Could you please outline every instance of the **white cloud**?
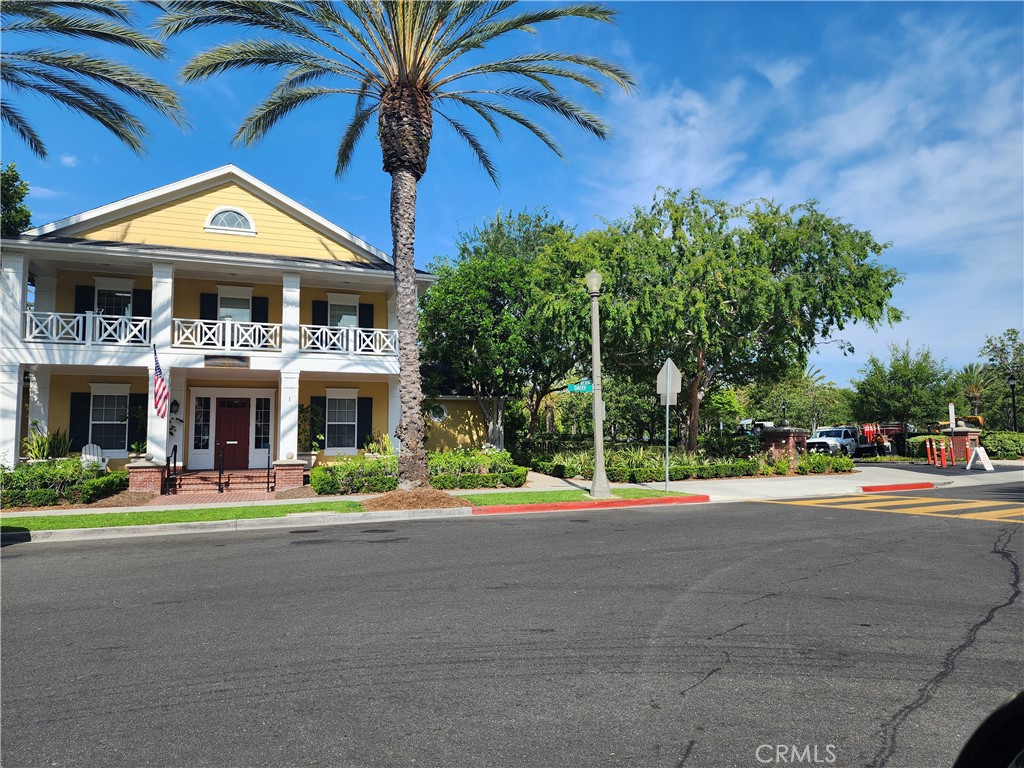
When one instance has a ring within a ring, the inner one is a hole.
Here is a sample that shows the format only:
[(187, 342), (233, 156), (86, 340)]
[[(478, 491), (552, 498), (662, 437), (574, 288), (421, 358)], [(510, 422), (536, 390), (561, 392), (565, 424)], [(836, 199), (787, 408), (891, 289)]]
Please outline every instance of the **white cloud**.
[(758, 60), (753, 62), (754, 69), (771, 83), (774, 88), (783, 89), (798, 78), (806, 69), (809, 63), (806, 58), (784, 58), (775, 60)]
[(79, 163), (78, 158), (72, 155), (64, 154), (59, 157), (60, 164), (66, 167), (71, 168), (76, 167)]
[(43, 187), (30, 185), (28, 196), (28, 199), (48, 200), (65, 196), (67, 193)]

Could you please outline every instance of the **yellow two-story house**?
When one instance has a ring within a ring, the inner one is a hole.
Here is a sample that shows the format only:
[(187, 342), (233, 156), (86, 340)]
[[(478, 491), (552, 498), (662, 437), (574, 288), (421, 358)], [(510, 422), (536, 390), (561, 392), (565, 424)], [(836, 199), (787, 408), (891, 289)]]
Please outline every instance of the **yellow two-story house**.
[[(300, 405), (322, 413), (315, 440), (325, 456), (358, 452), (374, 432), (393, 436), (400, 414), (393, 258), (230, 164), (3, 240), (0, 260), (0, 463), (13, 465), (29, 425), (68, 431), (73, 451), (97, 445), (114, 466), (127, 461), (132, 448), (143, 440), (155, 463), (171, 459), (183, 469), (259, 469), (299, 458)], [(155, 350), (169, 390), (166, 418), (153, 409)], [(421, 290), (431, 278), (422, 274)]]

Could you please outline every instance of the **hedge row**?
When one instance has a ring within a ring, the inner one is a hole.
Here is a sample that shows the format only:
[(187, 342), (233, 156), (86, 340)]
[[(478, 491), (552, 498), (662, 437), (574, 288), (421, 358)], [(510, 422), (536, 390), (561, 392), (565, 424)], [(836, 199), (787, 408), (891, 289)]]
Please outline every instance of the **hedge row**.
[[(328, 495), (363, 493), (382, 493), (395, 490), (398, 484), (397, 474), (398, 466), (397, 457), (368, 458), (354, 457), (313, 468), (310, 473), (310, 485), (318, 495)], [(507, 470), (499, 472), (431, 473), (430, 485), (441, 490), (510, 487), (521, 487), (526, 481), (527, 467), (517, 467), (500, 460), (498, 466), (509, 466)], [(474, 469), (480, 464), (473, 464)]]
[(990, 458), (1003, 459), (1017, 459), (1024, 456), (1024, 433), (1018, 432), (983, 432), (980, 437), (980, 443), (985, 449)]
[[(703, 464), (669, 466), (669, 480), (676, 481), (694, 479), (706, 479), (778, 474), (783, 475), (789, 474), (793, 468), (793, 464), (787, 456), (773, 462), (766, 459), (742, 459), (724, 460)], [(794, 466), (798, 474), (818, 474), (848, 472), (854, 470), (854, 462), (845, 455), (833, 456), (822, 454), (801, 454)], [(610, 482), (651, 483), (665, 480), (664, 467), (637, 467), (607, 466), (606, 475)], [(540, 461), (535, 464), (536, 470), (556, 477), (566, 477), (566, 469), (564, 464), (547, 461)], [(587, 468), (583, 475), (588, 480), (593, 468)]]
[(0, 468), (0, 503), (4, 507), (39, 506), (54, 506), (64, 502), (75, 504), (88, 504), (126, 490), (128, 486), (128, 471), (120, 471), (98, 476), (91, 469), (83, 469), (80, 460), (76, 458), (60, 459), (60, 460), (18, 465), (14, 470)]

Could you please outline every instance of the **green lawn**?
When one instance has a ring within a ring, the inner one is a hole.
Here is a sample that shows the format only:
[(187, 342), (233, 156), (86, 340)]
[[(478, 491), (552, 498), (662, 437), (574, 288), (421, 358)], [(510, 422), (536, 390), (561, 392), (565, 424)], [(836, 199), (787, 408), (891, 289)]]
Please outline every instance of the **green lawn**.
[(359, 512), (363, 511), (361, 503), (348, 501), (310, 502), (281, 505), (270, 505), (197, 509), (180, 509), (132, 512), (83, 514), (0, 518), (0, 531), (9, 533), (16, 529), (39, 530), (57, 530), (77, 528), (97, 528), (119, 526), (132, 526), (171, 523), (281, 517), (291, 513), (328, 511), (342, 513)]
[[(289, 513), (320, 512), (350, 513), (363, 511), (362, 504), (352, 501), (317, 501), (313, 500), (282, 505), (261, 505), (196, 509), (176, 509), (147, 511), (12, 517), (0, 518), (0, 532), (11, 533), (21, 530), (54, 530), (149, 525), (171, 523), (283, 517)], [(584, 489), (560, 491), (515, 491), (461, 495), (468, 506), (508, 505), (524, 505), (592, 500)], [(633, 499), (686, 496), (690, 494), (642, 489), (621, 489), (612, 492), (617, 499)]]
[[(515, 491), (459, 495), (473, 506), (512, 505), (589, 501), (593, 501), (586, 490), (563, 490), (559, 491)], [(644, 489), (617, 489), (612, 492), (614, 497), (625, 500), (634, 499), (688, 496), (692, 494)]]

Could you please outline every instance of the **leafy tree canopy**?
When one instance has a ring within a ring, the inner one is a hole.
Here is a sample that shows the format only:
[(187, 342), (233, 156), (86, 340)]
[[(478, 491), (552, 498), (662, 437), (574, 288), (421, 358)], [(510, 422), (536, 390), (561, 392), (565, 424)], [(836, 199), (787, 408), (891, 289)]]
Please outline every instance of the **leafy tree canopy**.
[(987, 358), (988, 362), (1000, 371), (1007, 378), (1012, 374), (1020, 382), (1024, 377), (1024, 341), (1020, 330), (1013, 328), (1007, 330), (1000, 336), (986, 336), (986, 340), (979, 353)]
[(580, 276), (593, 266), (604, 275), (607, 287), (602, 298), (609, 371), (652, 380), (666, 357), (672, 357), (684, 375), (684, 394), (689, 424), (687, 446), (695, 449), (701, 399), (718, 383), (739, 384), (780, 378), (792, 365), (803, 365), (809, 350), (852, 323), (862, 322), (872, 327), (901, 320), (902, 313), (891, 305), (892, 290), (902, 279), (899, 273), (876, 262), (887, 246), (876, 242), (871, 234), (822, 213), (812, 201), (786, 208), (766, 200), (738, 206), (690, 192), (660, 190), (650, 208), (635, 208), (629, 218), (579, 239), (575, 261)]
[(2, 224), (0, 224), (0, 236), (7, 237), (15, 237), (31, 227), (31, 212), (23, 202), (29, 191), (29, 185), (20, 176), (15, 166), (12, 162), (0, 170), (0, 180), (2, 184), (0, 191), (0, 209), (2, 209)]
[(442, 366), (457, 383), (470, 389), (480, 402), (496, 436), (500, 431), (503, 402), (510, 397), (524, 397), (531, 417), (527, 438), (535, 433), (542, 398), (563, 386), (570, 371), (579, 364), (581, 354), (588, 349), (575, 337), (567, 337), (554, 328), (544, 310), (553, 278), (549, 251), (557, 251), (574, 237), (570, 230), (543, 211), (534, 214), (498, 215), (491, 221), (460, 238), (456, 258), (436, 260), (430, 267), (438, 278), (421, 299), (420, 332), (423, 359), (427, 366)]
[(936, 359), (927, 346), (913, 353), (908, 342), (902, 346), (889, 344), (890, 360), (886, 362), (873, 355), (869, 356), (868, 362), (861, 370), (862, 378), (855, 382), (854, 415), (858, 420), (908, 423), (921, 427), (928, 423), (943, 420), (947, 413), (947, 404), (955, 393), (955, 382), (951, 373), (941, 360)]

